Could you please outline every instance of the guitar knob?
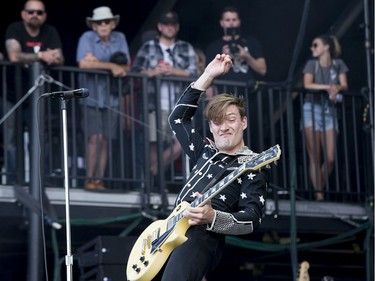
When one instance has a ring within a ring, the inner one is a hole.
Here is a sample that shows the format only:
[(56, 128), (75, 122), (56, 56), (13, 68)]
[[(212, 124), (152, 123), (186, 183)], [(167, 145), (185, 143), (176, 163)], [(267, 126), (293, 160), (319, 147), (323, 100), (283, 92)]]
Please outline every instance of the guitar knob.
[(136, 263), (135, 265), (134, 263), (132, 266), (132, 269), (136, 269), (137, 267)]
[(143, 256), (142, 257), (141, 255), (140, 260), (142, 263), (145, 261), (145, 257)]
[(141, 270), (139, 267), (135, 269), (136, 273), (139, 273)]
[(145, 261), (143, 264), (147, 267), (149, 265), (149, 261)]

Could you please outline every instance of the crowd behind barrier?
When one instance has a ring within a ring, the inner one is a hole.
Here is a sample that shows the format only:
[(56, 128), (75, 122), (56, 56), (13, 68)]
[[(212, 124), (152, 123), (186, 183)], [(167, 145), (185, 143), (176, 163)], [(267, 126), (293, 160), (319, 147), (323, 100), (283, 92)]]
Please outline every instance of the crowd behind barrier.
[[(64, 66), (45, 69), (40, 73), (33, 73), (32, 77), (37, 77), (31, 89), (26, 89), (21, 65), (0, 62), (1, 94), (1, 121), (0, 127), (1, 137), (1, 184), (10, 184), (30, 185), (30, 150), (34, 144), (30, 143), (30, 133), (38, 132), (41, 151), (40, 163), (41, 173), (45, 187), (64, 187), (62, 119), (59, 98), (41, 98), (38, 107), (28, 109), (40, 111), (40, 119), (38, 128), (29, 128), (31, 122), (25, 122), (23, 106), (31, 103), (32, 95), (81, 88), (78, 76), (90, 74), (114, 80), (107, 85), (116, 88), (116, 93), (108, 89), (122, 101), (121, 105), (116, 109), (111, 108), (118, 118), (118, 138), (109, 144), (108, 165), (104, 180), (107, 184), (107, 189), (113, 192), (139, 191), (147, 198), (151, 192), (165, 195), (178, 192), (191, 168), (188, 160), (183, 155), (155, 177), (150, 174), (150, 156), (149, 129), (147, 90), (149, 80), (157, 84), (164, 80), (172, 80), (178, 83), (181, 91), (195, 79), (188, 78), (165, 78), (159, 77), (149, 78), (143, 75), (130, 73), (124, 78), (113, 78), (109, 72), (82, 69)], [(245, 133), (246, 144), (258, 153), (276, 144), (280, 144), (282, 155), (277, 167), (270, 170), (270, 184), (269, 195), (275, 199), (289, 198), (290, 186), (294, 187), (297, 200), (314, 200), (314, 192), (308, 176), (308, 159), (306, 153), (305, 140), (301, 125), (301, 114), (305, 92), (303, 89), (291, 88), (281, 83), (249, 83), (220, 80), (215, 83), (216, 92), (226, 92), (244, 96), (248, 109), (248, 127)], [(372, 195), (373, 167), (372, 169), (370, 134), (364, 125), (364, 110), (368, 101), (362, 93), (349, 92), (344, 94), (343, 102), (336, 106), (339, 122), (339, 131), (336, 150), (336, 159), (334, 169), (324, 192), (326, 201), (353, 203), (363, 203)], [(69, 178), (72, 188), (83, 188), (85, 180), (85, 144), (87, 135), (80, 123), (85, 110), (78, 103), (79, 99), (71, 98), (67, 102)], [(202, 99), (198, 117), (194, 121), (201, 134), (209, 136), (208, 126), (203, 117), (203, 110), (206, 100)], [(156, 113), (157, 144), (159, 156), (164, 149), (163, 132), (160, 128), (160, 105), (158, 103)], [(10, 121), (15, 123), (14, 138), (9, 138)], [(163, 158), (158, 157), (159, 167), (163, 167)], [(6, 99), (13, 95), (10, 105)], [(156, 100), (160, 101), (158, 91)], [(172, 133), (166, 137), (172, 138)]]

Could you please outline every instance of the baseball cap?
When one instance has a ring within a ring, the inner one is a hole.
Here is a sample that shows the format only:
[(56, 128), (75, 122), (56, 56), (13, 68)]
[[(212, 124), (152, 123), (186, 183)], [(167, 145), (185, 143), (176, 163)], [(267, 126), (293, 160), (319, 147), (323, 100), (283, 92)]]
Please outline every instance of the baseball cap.
[(164, 13), (160, 16), (159, 23), (166, 24), (171, 23), (175, 23), (173, 24), (179, 23), (179, 19), (177, 13), (173, 11), (169, 11)]

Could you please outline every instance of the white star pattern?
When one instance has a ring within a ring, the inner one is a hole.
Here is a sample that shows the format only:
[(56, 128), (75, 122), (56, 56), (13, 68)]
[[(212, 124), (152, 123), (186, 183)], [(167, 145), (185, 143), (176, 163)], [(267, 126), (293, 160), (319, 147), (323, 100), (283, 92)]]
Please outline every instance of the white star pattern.
[(181, 122), (182, 124), (181, 119), (176, 119), (174, 120), (175, 124), (181, 124)]
[(242, 184), (242, 179), (241, 178), (237, 178), (237, 182), (240, 184)]
[(191, 151), (194, 151), (194, 144), (190, 144), (189, 147)]
[(196, 196), (196, 192), (193, 192), (191, 196), (189, 197), (195, 198)]
[(258, 197), (260, 198), (259, 199), (262, 204), (263, 205), (264, 205), (265, 199), (264, 200), (263, 195), (262, 195)]
[(191, 131), (191, 133), (195, 133), (195, 129), (193, 128)]
[(248, 179), (249, 179), (253, 180), (255, 176), (255, 174), (251, 173), (249, 174), (248, 175)]
[(243, 191), (240, 196), (241, 196), (242, 199), (247, 198), (247, 196)]
[(208, 178), (210, 179), (214, 176), (212, 174), (208, 174), (207, 177)]
[(225, 195), (220, 195), (220, 200), (224, 201), (225, 203), (226, 199)]

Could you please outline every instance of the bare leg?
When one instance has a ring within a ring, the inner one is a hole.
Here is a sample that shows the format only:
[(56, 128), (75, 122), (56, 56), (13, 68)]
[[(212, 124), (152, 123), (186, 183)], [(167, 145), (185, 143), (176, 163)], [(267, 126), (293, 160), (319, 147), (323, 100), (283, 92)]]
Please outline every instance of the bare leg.
[[(168, 148), (165, 150), (164, 149), (163, 157), (164, 163), (164, 167), (168, 167), (169, 165), (180, 157), (182, 149), (180, 144), (178, 141), (174, 141), (172, 149)], [(172, 156), (171, 154), (172, 152)]]
[(150, 162), (151, 168), (150, 166), (151, 174), (154, 176), (156, 176), (158, 172), (158, 167), (157, 150), (157, 144), (153, 142), (153, 143), (150, 144)]
[(100, 158), (98, 159), (99, 163), (99, 167), (98, 171), (97, 178), (101, 179), (104, 177), (107, 164), (108, 156), (108, 143), (107, 138), (101, 135), (100, 138)]
[(331, 174), (333, 169), (335, 158), (335, 140), (336, 134), (334, 130), (328, 130), (322, 135), (321, 146), (322, 144), (322, 148), (325, 144), (327, 149), (323, 150), (326, 154), (324, 158), (328, 162), (322, 164), (320, 168), (321, 172), (320, 173), (322, 176), (322, 186), (324, 187), (325, 184), (327, 179)]
[(323, 194), (322, 192), (323, 188), (323, 180), (320, 167), (321, 165), (321, 146), (320, 148), (321, 142), (321, 132), (315, 132), (310, 128), (305, 129), (306, 145), (307, 150), (309, 158), (309, 174), (313, 188), (314, 188), (317, 200), (323, 200)]
[[(96, 135), (92, 135), (89, 139), (88, 145), (87, 160), (87, 176), (89, 180), (97, 179), (99, 180), (103, 178), (105, 172), (107, 161), (108, 154), (107, 141), (101, 133)], [(101, 183), (100, 189), (105, 188)]]
[[(169, 165), (180, 157), (182, 149), (180, 144), (178, 141), (174, 141), (172, 148), (172, 149), (169, 147), (163, 151), (163, 158), (164, 168), (168, 167)], [(150, 157), (151, 161), (151, 173), (155, 176), (157, 175), (158, 171), (157, 153), (156, 148), (156, 143), (155, 145), (151, 144), (151, 153)]]
[(98, 135), (92, 135), (89, 139), (88, 143), (87, 160), (87, 176), (89, 179), (93, 179), (95, 177), (97, 153), (98, 149), (97, 146), (99, 145), (98, 140)]

